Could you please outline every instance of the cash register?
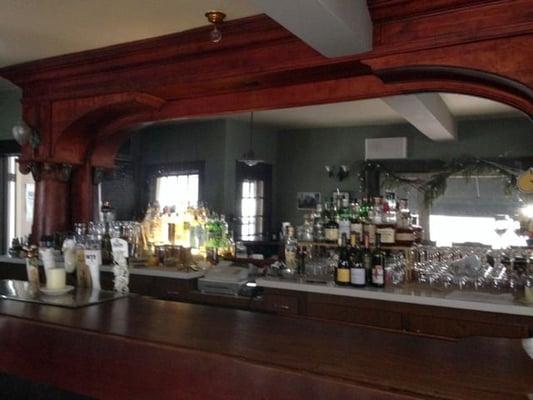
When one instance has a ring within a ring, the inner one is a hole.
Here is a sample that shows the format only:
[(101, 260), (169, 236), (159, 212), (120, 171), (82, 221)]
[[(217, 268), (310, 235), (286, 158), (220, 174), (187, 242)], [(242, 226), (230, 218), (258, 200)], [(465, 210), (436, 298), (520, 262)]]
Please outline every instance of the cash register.
[(218, 265), (207, 272), (204, 277), (198, 279), (198, 288), (202, 293), (221, 294), (232, 295), (237, 296), (241, 290), (250, 280), (250, 267), (237, 266), (228, 261), (221, 261)]

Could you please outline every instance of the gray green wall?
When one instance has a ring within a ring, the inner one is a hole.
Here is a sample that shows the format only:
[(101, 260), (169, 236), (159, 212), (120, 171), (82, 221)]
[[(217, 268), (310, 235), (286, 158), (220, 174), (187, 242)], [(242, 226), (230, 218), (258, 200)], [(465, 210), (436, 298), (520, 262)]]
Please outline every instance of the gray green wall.
[(141, 148), (142, 162), (146, 164), (180, 162), (205, 161), (204, 192), (204, 199), (210, 207), (218, 211), (223, 209), (224, 205), (225, 157), (225, 147), (226, 129), (224, 120), (212, 120), (202, 122), (161, 125), (143, 130)]
[(303, 212), (296, 210), (296, 193), (304, 191), (318, 191), (328, 198), (337, 188), (342, 191), (349, 191), (356, 196), (360, 196), (358, 177), (353, 174), (340, 183), (328, 177), (323, 166), (346, 164), (353, 168), (356, 163), (364, 160), (364, 146), (366, 138), (392, 137), (407, 137), (408, 157), (412, 159), (439, 159), (444, 160), (463, 156), (494, 157), (501, 155), (509, 157), (533, 156), (533, 124), (527, 118), (508, 118), (504, 119), (468, 120), (458, 122), (458, 140), (449, 142), (433, 142), (408, 124), (363, 126), (343, 128), (292, 130), (279, 132), (278, 139), (279, 156), (277, 166), (278, 173), (277, 182), (279, 201), (275, 207), (279, 210), (278, 224), (285, 220), (299, 225), (302, 221)]
[(11, 131), (13, 126), (21, 121), (21, 106), (20, 102), (21, 96), (21, 90), (6, 90), (4, 91), (0, 91), (0, 140), (11, 140), (13, 139)]
[[(205, 161), (204, 199), (210, 208), (218, 212), (228, 215), (235, 215), (237, 211), (235, 207), (235, 178), (236, 162), (249, 148), (249, 123), (245, 122), (229, 120), (211, 120), (205, 121), (161, 125), (147, 128), (142, 131), (142, 164), (195, 161)], [(273, 165), (276, 160), (276, 132), (264, 127), (257, 126), (254, 131), (254, 149), (256, 156)]]
[[(458, 124), (459, 140), (450, 142), (435, 142), (428, 139), (409, 124), (381, 125), (321, 129), (278, 130), (271, 127), (257, 126), (254, 131), (254, 149), (258, 157), (273, 165), (273, 227), (276, 231), (283, 220), (301, 224), (303, 212), (296, 210), (296, 193), (304, 191), (320, 191), (324, 197), (330, 197), (334, 190), (348, 191), (359, 198), (359, 182), (355, 172), (341, 183), (328, 177), (324, 166), (346, 164), (354, 170), (357, 163), (364, 159), (364, 144), (366, 138), (390, 137), (408, 137), (408, 158), (413, 159), (448, 159), (466, 156), (493, 157), (501, 155), (507, 157), (533, 156), (533, 125), (527, 118), (502, 118), (479, 120), (460, 120)], [(235, 196), (235, 172), (236, 162), (249, 148), (249, 122), (223, 119), (175, 124), (170, 124), (144, 129), (142, 135), (142, 162), (146, 164), (164, 162), (195, 161), (206, 160), (204, 198), (211, 208), (227, 215), (237, 214)]]

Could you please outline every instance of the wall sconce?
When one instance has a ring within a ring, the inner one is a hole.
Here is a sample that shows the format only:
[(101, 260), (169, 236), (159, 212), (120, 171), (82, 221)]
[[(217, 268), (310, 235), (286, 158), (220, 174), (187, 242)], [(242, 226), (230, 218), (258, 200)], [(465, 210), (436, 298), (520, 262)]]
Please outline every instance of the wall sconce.
[(326, 165), (325, 168), (328, 174), (328, 177), (333, 178), (339, 181), (339, 182), (342, 181), (349, 176), (350, 172), (350, 168), (346, 165), (340, 165), (338, 168), (334, 166)]
[(37, 131), (29, 126), (23, 120), (22, 122), (12, 127), (12, 133), (15, 140), (19, 145), (23, 146), (29, 143), (31, 145), (32, 149), (36, 149), (40, 144), (40, 137)]
[(222, 34), (218, 28), (219, 24), (221, 24), (226, 16), (223, 12), (214, 10), (204, 13), (209, 22), (213, 25), (213, 29), (209, 35), (210, 41), (213, 43), (219, 43), (222, 38)]

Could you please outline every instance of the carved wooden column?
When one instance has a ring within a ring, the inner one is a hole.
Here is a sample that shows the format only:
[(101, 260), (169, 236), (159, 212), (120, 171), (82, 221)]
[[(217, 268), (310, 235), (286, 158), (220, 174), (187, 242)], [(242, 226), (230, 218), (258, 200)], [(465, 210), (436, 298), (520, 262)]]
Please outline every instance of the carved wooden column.
[(71, 182), (71, 222), (76, 223), (80, 222), (87, 223), (94, 219), (95, 210), (94, 210), (97, 182), (94, 178), (94, 169), (88, 161), (85, 164), (75, 167), (73, 171)]
[(31, 172), (35, 180), (35, 189), (34, 220), (32, 230), (32, 239), (34, 243), (38, 243), (41, 239), (43, 235), (52, 235), (56, 232), (64, 232), (70, 230), (70, 184), (71, 166), (67, 164), (31, 161), (27, 162), (21, 161), (19, 167), (21, 173), (27, 173)]

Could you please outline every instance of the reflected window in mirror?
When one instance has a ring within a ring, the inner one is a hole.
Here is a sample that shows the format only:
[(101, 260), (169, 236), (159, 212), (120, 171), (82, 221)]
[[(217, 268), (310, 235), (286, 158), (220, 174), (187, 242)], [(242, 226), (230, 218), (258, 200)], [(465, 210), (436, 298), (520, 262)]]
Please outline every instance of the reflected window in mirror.
[(199, 198), (199, 173), (186, 173), (177, 175), (161, 176), (156, 179), (156, 199), (159, 203), (161, 207), (173, 207), (177, 210), (183, 210), (190, 206), (191, 207), (197, 207)]
[[(464, 244), (477, 244), (498, 248), (510, 246), (525, 246), (525, 238), (515, 233), (520, 224), (514, 220), (515, 214), (523, 205), (523, 199), (518, 191), (509, 191), (506, 182), (507, 178), (499, 175), (483, 174), (475, 174), (468, 176), (454, 175), (446, 179), (446, 185), (444, 193), (435, 199), (430, 206), (425, 204), (423, 194), (412, 187), (405, 184), (395, 188), (398, 197), (407, 199), (412, 213), (419, 214), (419, 222), (427, 233), (427, 239), (439, 246), (454, 246)], [(400, 176), (412, 179), (428, 179), (428, 174), (404, 173)]]
[(180, 162), (153, 164), (147, 165), (143, 167), (144, 180), (147, 184), (146, 189), (141, 194), (141, 203), (145, 208), (148, 203), (157, 201), (162, 209), (165, 207), (173, 208), (180, 213), (188, 207), (197, 207), (204, 201), (204, 183), (205, 161), (195, 161), (193, 162)]
[(252, 240), (263, 235), (263, 220), (264, 198), (264, 182), (261, 180), (251, 180), (247, 179), (242, 182), (242, 187), (241, 210), (240, 214), (241, 220), (241, 239), (246, 240)]
[(262, 163), (250, 167), (242, 162), (236, 162), (236, 202), (235, 213), (237, 217), (235, 221), (234, 231), (237, 239), (245, 241), (258, 241), (263, 240), (268, 237), (271, 225), (272, 201), (272, 164)]

